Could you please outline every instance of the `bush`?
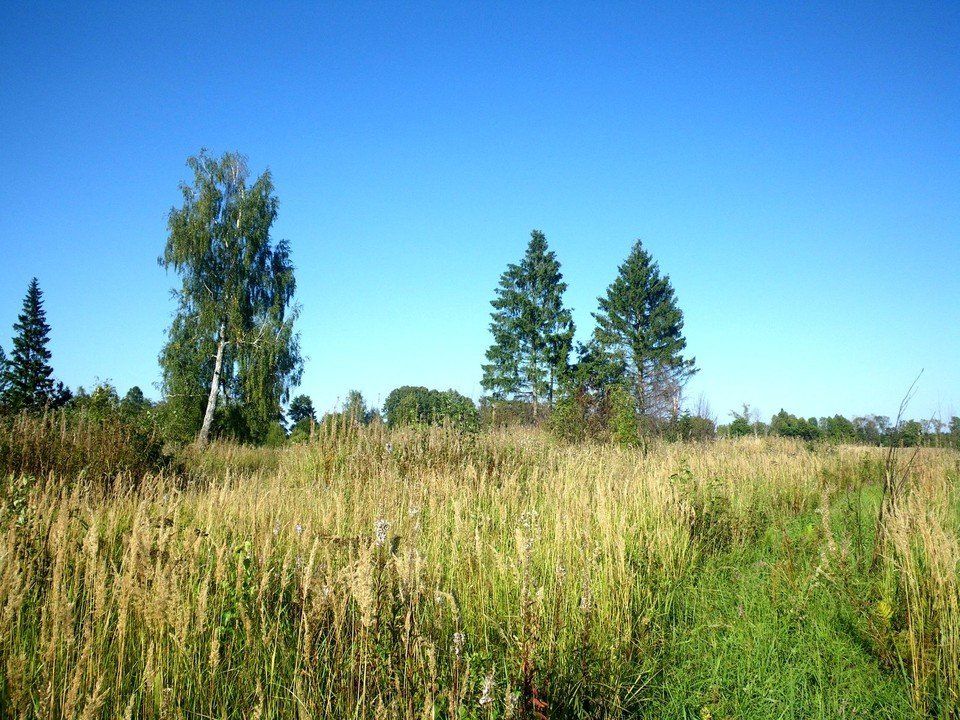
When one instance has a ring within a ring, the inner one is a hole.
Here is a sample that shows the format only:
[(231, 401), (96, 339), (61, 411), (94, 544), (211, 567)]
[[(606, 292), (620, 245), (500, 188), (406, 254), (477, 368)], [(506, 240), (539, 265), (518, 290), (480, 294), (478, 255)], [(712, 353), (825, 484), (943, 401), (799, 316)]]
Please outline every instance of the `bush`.
[(657, 431), (653, 421), (642, 418), (637, 414), (632, 397), (628, 391), (617, 385), (600, 393), (589, 393), (582, 390), (571, 390), (566, 392), (555, 405), (548, 424), (550, 431), (556, 436), (569, 441), (578, 441), (589, 439), (604, 442), (610, 441), (627, 446), (641, 445), (642, 437)]
[(287, 442), (287, 435), (283, 426), (278, 422), (273, 422), (269, 427), (264, 442), (266, 446), (275, 448), (284, 446)]
[[(595, 415), (592, 419), (588, 411), (588, 398), (582, 393), (567, 393), (560, 398), (551, 413), (548, 423), (548, 428), (552, 434), (564, 440), (572, 442), (578, 442), (587, 439), (595, 439), (602, 434), (602, 420), (598, 423)], [(590, 419), (595, 420), (591, 424)]]
[(671, 435), (673, 439), (685, 441), (703, 441), (713, 439), (716, 435), (716, 425), (712, 419), (684, 412), (673, 425)]
[(633, 397), (622, 387), (617, 386), (610, 393), (610, 417), (609, 424), (611, 439), (618, 444), (629, 446), (639, 445), (643, 434), (643, 430), (640, 419), (637, 414)]
[(486, 427), (494, 427), (499, 428), (523, 426), (532, 426), (537, 424), (537, 418), (535, 417), (532, 404), (521, 400), (500, 400), (489, 398), (482, 398), (480, 411), (482, 424)]

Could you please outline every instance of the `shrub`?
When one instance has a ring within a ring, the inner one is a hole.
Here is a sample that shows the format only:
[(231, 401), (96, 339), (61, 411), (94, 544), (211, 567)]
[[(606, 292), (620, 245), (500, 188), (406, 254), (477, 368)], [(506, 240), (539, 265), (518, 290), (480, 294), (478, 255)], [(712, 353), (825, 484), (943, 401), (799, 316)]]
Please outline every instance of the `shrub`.
[(278, 422), (273, 422), (268, 428), (266, 436), (264, 440), (264, 444), (269, 447), (281, 447), (287, 443), (287, 435), (283, 426)]
[(533, 426), (537, 424), (537, 418), (535, 417), (532, 404), (521, 400), (505, 400), (489, 398), (482, 398), (480, 411), (482, 424), (486, 427), (507, 428), (505, 427)]
[(629, 446), (639, 445), (645, 428), (641, 418), (637, 414), (634, 399), (628, 391), (621, 387), (617, 386), (610, 393), (610, 413), (609, 426), (611, 439), (618, 444)]
[(712, 419), (684, 412), (673, 425), (671, 435), (672, 439), (688, 441), (703, 441), (713, 439), (716, 435), (716, 425)]

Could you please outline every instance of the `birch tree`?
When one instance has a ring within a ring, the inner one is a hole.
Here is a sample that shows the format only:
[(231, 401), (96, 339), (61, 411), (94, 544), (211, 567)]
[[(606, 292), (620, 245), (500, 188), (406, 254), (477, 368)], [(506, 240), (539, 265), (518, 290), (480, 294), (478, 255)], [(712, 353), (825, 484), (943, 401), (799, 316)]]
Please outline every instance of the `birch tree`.
[(294, 304), (295, 278), (287, 241), (272, 242), (270, 232), (277, 215), (278, 202), (269, 170), (248, 185), (248, 169), (245, 157), (229, 152), (217, 160), (203, 151), (186, 161), (193, 174), (193, 183), (181, 185), (183, 205), (169, 212), (167, 242), (159, 263), (180, 276), (181, 286), (174, 293), (178, 307), (160, 358), (167, 401), (177, 407), (186, 426), (199, 427), (197, 438), (201, 445), (209, 440), (219, 402), (228, 403), (234, 416), (240, 415), (254, 439), (281, 417), (282, 406), (302, 372), (298, 335), (292, 330), (299, 308)]

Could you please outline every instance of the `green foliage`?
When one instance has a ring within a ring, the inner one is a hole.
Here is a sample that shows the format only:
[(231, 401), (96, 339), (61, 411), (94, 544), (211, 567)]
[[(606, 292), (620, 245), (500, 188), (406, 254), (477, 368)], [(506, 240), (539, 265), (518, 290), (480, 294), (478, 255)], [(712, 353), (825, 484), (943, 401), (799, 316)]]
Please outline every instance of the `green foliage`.
[(553, 434), (568, 440), (588, 439), (605, 440), (609, 438), (612, 405), (611, 396), (623, 375), (622, 363), (618, 363), (614, 357), (604, 352), (594, 340), (585, 345), (581, 343), (578, 348), (578, 361), (571, 366), (564, 379), (561, 396), (555, 411), (551, 416), (550, 427)]
[(289, 437), (289, 441), (293, 443), (300, 443), (309, 440), (311, 436), (311, 428), (316, 422), (316, 414), (314, 406), (310, 397), (304, 394), (300, 394), (291, 401), (288, 409), (287, 416), (291, 424), (291, 429)]
[(303, 443), (309, 441), (311, 436), (310, 431), (309, 421), (301, 421), (301, 422), (293, 426), (288, 437), (288, 442), (294, 444)]
[(400, 386), (389, 393), (384, 403), (384, 415), (389, 426), (394, 427), (399, 425), (428, 422), (432, 411), (431, 392), (428, 388), (421, 386)]
[(820, 435), (823, 439), (836, 443), (848, 443), (857, 441), (857, 429), (853, 422), (841, 415), (837, 414), (832, 417), (827, 417), (821, 418), (818, 424)]
[(521, 399), (496, 399), (489, 397), (483, 397), (480, 401), (480, 408), (481, 424), (485, 427), (496, 427), (500, 428), (536, 425), (539, 419), (535, 414), (531, 403)]
[(511, 263), (501, 277), (495, 298), (491, 303), (494, 308), (490, 328), (494, 341), (486, 354), (487, 363), (483, 365), (482, 387), (496, 400), (513, 399), (529, 399), (537, 416), (542, 402), (552, 405), (557, 384), (565, 373), (575, 328), (570, 310), (563, 307), (563, 294), (566, 288), (555, 253), (549, 250), (544, 233), (534, 230), (524, 256), (519, 264)]
[(178, 273), (182, 282), (176, 294), (179, 306), (160, 357), (166, 399), (171, 405), (170, 420), (182, 432), (192, 430), (204, 441), (212, 429), (216, 406), (221, 398), (230, 408), (220, 423), (221, 432), (228, 427), (233, 434), (263, 440), (272, 423), (282, 418), (282, 404), (302, 373), (298, 336), (292, 329), (299, 310), (293, 302), (295, 283), (288, 242), (271, 240), (270, 231), (277, 214), (278, 203), (269, 170), (248, 186), (248, 170), (244, 157), (228, 152), (219, 161), (203, 152), (187, 161), (194, 175), (193, 185), (182, 185), (183, 206), (170, 211), (168, 240), (159, 264)]
[(274, 421), (269, 427), (265, 438), (263, 444), (268, 447), (281, 447), (287, 443), (288, 437), (286, 431), (280, 422)]
[(304, 421), (316, 420), (316, 414), (314, 406), (310, 397), (304, 394), (299, 394), (290, 403), (287, 415), (291, 423), (295, 426)]
[(782, 409), (771, 418), (770, 429), (773, 434), (783, 437), (797, 438), (809, 441), (818, 440), (821, 436), (821, 431), (815, 418), (805, 419), (792, 415)]
[(728, 432), (731, 437), (743, 437), (754, 433), (753, 427), (747, 419), (742, 417), (737, 417), (728, 425)]
[(139, 386), (132, 386), (120, 401), (119, 406), (122, 413), (128, 417), (133, 418), (140, 417), (149, 412), (153, 409), (153, 403), (147, 399)]
[(717, 429), (722, 430), (724, 434), (730, 437), (743, 437), (749, 435), (759, 436), (768, 434), (768, 429), (766, 425), (759, 420), (758, 413), (751, 408), (749, 404), (743, 403), (741, 411), (731, 411), (731, 416), (735, 419), (728, 425)]
[[(343, 428), (356, 428), (367, 424), (372, 421), (375, 417), (379, 417), (379, 414), (367, 408), (366, 402), (361, 392), (357, 390), (350, 390), (339, 411), (325, 414), (320, 422), (327, 430), (332, 426)], [(298, 424), (309, 437), (309, 421), (302, 421)]]
[(369, 412), (367, 408), (366, 402), (362, 394), (359, 390), (352, 390), (347, 393), (347, 398), (344, 404), (344, 412), (351, 421), (355, 423), (364, 424), (369, 420)]
[(677, 415), (680, 392), (684, 384), (695, 371), (693, 358), (684, 358), (683, 315), (676, 302), (674, 291), (668, 276), (661, 276), (657, 265), (638, 240), (624, 263), (619, 267), (618, 276), (599, 300), (599, 312), (593, 314), (597, 324), (594, 337), (599, 347), (622, 372), (620, 382), (634, 397), (639, 415), (651, 418), (665, 418)]
[(572, 392), (564, 392), (558, 399), (551, 413), (547, 426), (552, 434), (564, 440), (571, 442), (578, 442), (597, 436), (597, 429), (584, 421), (587, 414), (585, 410), (582, 395)]
[(692, 414), (688, 411), (684, 411), (675, 423), (671, 433), (674, 439), (686, 441), (703, 441), (713, 439), (716, 435), (717, 430), (715, 422), (710, 418)]
[(394, 390), (388, 395), (384, 404), (384, 414), (387, 424), (391, 427), (414, 424), (431, 425), (449, 424), (457, 428), (468, 430), (476, 430), (479, 426), (479, 414), (474, 401), (454, 390), (439, 391), (420, 386), (403, 386)]
[(889, 419), (885, 417), (868, 415), (854, 418), (853, 423), (855, 429), (857, 441), (865, 444), (874, 445), (878, 445), (882, 444), (884, 434), (889, 426)]
[(610, 420), (609, 420), (611, 439), (616, 443), (627, 446), (636, 446), (640, 444), (644, 433), (643, 421), (646, 419), (638, 415), (635, 399), (629, 390), (619, 385), (613, 388), (610, 394)]
[(53, 370), (50, 364), (51, 354), (48, 348), (50, 327), (47, 323), (42, 294), (37, 279), (32, 278), (17, 321), (13, 327), (15, 334), (12, 343), (12, 351), (9, 360), (4, 354), (0, 366), (4, 377), (0, 385), (2, 396), (0, 404), (9, 411), (17, 412), (23, 410), (34, 412), (63, 405), (71, 397), (68, 389), (53, 379)]
[(916, 447), (924, 444), (924, 427), (918, 420), (907, 420), (902, 423), (896, 431), (896, 443), (905, 447)]
[(2, 346), (0, 346), (0, 412), (5, 411), (6, 393), (10, 386), (10, 382), (8, 374), (8, 362), (6, 354)]

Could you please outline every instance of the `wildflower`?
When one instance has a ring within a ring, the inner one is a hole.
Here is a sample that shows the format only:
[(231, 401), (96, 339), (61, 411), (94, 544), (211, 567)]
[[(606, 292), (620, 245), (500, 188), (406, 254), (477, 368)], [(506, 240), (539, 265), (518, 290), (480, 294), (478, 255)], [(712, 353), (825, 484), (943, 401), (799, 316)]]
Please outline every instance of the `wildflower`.
[(536, 509), (531, 508), (523, 513), (520, 518), (520, 526), (525, 530), (529, 531), (534, 530), (538, 530), (537, 519), (538, 513)]
[(297, 524), (295, 527), (295, 532), (299, 535), (301, 535), (303, 531), (303, 528), (301, 524)]
[(391, 525), (390, 523), (384, 519), (377, 519), (374, 525), (376, 546), (381, 546), (386, 543)]
[(460, 657), (462, 652), (463, 647), (465, 642), (465, 634), (459, 631), (454, 633), (453, 638), (453, 642), (454, 650), (456, 657)]
[(479, 700), (479, 704), (481, 707), (489, 705), (493, 703), (494, 679), (492, 671), (490, 674), (485, 677), (482, 694)]
[(416, 506), (411, 506), (408, 510), (408, 516), (412, 518), (417, 517), (421, 511), (420, 507)]
[(393, 452), (393, 446), (391, 442), (387, 442), (385, 447), (388, 454)]

